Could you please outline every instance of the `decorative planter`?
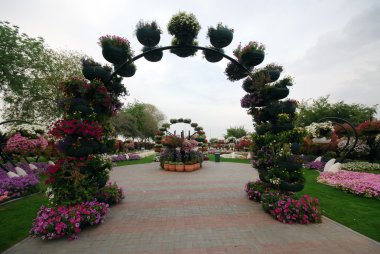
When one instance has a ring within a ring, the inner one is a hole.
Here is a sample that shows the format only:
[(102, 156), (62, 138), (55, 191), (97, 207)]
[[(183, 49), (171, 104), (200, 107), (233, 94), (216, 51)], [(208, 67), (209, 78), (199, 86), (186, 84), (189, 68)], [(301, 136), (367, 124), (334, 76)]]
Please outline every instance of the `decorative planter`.
[(163, 167), (165, 170), (169, 170), (169, 165), (171, 164), (166, 163), (165, 162)]
[(110, 45), (106, 45), (108, 46), (103, 46), (102, 53), (104, 58), (108, 61), (116, 65), (124, 63), (128, 58), (128, 54), (123, 49), (116, 46)]
[(283, 131), (290, 130), (294, 128), (294, 124), (290, 123), (284, 123), (282, 124), (272, 124), (272, 128), (271, 129), (273, 133), (278, 133)]
[(281, 72), (277, 70), (268, 70), (268, 75), (272, 83), (273, 82), (274, 82), (278, 80), (280, 76)]
[(302, 164), (295, 163), (286, 161), (282, 161), (277, 163), (276, 163), (278, 167), (282, 168), (286, 168), (288, 171), (293, 172), (302, 168)]
[[(227, 76), (230, 81), (237, 81), (248, 76), (249, 73), (233, 62), (229, 62), (225, 70), (225, 72)], [(252, 67), (248, 66), (250, 70)]]
[(58, 142), (58, 146), (59, 150), (63, 152), (65, 155), (73, 157), (84, 157), (88, 156), (88, 155), (96, 152), (99, 148), (99, 143), (95, 141), (91, 140), (74, 140), (76, 139), (69, 136), (68, 135), (65, 139)]
[(194, 170), (194, 164), (188, 165), (185, 164), (185, 168), (184, 168), (186, 172), (190, 172)]
[(92, 112), (91, 108), (87, 105), (83, 104), (73, 104), (75, 105), (71, 105), (69, 109), (69, 112), (72, 113), (76, 112), (80, 112), (81, 116), (84, 117), (85, 117), (91, 114)]
[(265, 56), (264, 52), (256, 50), (253, 50), (246, 52), (241, 55), (241, 63), (247, 66), (253, 67), (254, 66), (258, 65), (263, 62)]
[(261, 125), (257, 125), (255, 128), (257, 134), (259, 135), (263, 135), (270, 130), (270, 127), (266, 124), (259, 124)]
[(171, 171), (176, 171), (176, 165), (174, 164), (169, 164), (169, 168), (167, 168)]
[(104, 83), (108, 81), (111, 75), (112, 74), (101, 66), (91, 66), (85, 65), (87, 66), (83, 66), (82, 72), (85, 78), (89, 80), (93, 80), (97, 78), (104, 82)]
[(314, 138), (313, 137), (312, 142), (317, 143), (323, 144), (328, 143), (332, 142), (331, 141), (331, 139), (327, 139), (326, 137), (323, 137), (319, 138)]
[[(145, 55), (144, 56), (145, 59), (151, 62), (157, 62), (161, 60), (163, 56), (163, 52), (161, 51), (154, 51), (156, 52), (149, 53)], [(147, 52), (147, 51), (155, 49), (155, 48), (144, 47), (143, 50), (143, 52)]]
[(233, 32), (226, 28), (218, 28), (220, 29), (215, 29), (209, 34), (210, 38), (210, 42), (214, 47), (218, 48), (222, 48), (227, 46), (232, 42), (233, 38)]
[(177, 48), (174, 48), (176, 49), (171, 49), (170, 52), (178, 56), (183, 58), (191, 56), (194, 56), (196, 54), (197, 50), (198, 49), (186, 48), (181, 49)]
[(289, 89), (286, 87), (269, 87), (268, 90), (268, 97), (273, 100), (278, 100), (286, 98), (289, 94)]
[(297, 192), (301, 191), (304, 187), (304, 184), (298, 183), (290, 183), (283, 181), (282, 181), (279, 186), (280, 190), (285, 191)]
[(155, 46), (159, 43), (160, 39), (160, 31), (145, 27), (137, 29), (136, 34), (136, 36), (139, 42), (145, 46), (149, 47), (153, 47)]
[(177, 164), (176, 167), (176, 171), (179, 172), (183, 172), (185, 169), (185, 165), (181, 164)]
[(131, 77), (135, 74), (136, 70), (136, 66), (132, 63), (133, 64), (129, 64), (124, 66), (120, 69), (117, 69), (120, 67), (116, 67), (117, 73), (119, 75), (125, 77)]
[[(223, 59), (223, 55), (210, 51), (206, 50), (203, 51), (205, 57), (208, 62), (212, 62), (213, 63), (221, 61)], [(213, 48), (211, 46), (210, 50), (211, 49), (218, 51), (222, 53), (224, 53), (225, 52), (221, 49)]]
[(200, 168), (201, 167), (200, 163), (196, 163), (195, 166), (194, 170), (195, 169), (196, 170)]

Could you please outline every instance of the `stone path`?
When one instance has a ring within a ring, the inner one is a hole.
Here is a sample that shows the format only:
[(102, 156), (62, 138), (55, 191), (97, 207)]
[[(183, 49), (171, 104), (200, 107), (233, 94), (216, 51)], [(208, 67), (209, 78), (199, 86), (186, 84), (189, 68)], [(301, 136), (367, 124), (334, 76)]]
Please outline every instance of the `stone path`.
[(261, 205), (247, 199), (243, 187), (246, 182), (257, 178), (257, 172), (247, 164), (206, 162), (203, 169), (189, 173), (166, 172), (159, 169), (157, 163), (118, 167), (113, 170), (111, 178), (126, 189), (127, 197), (122, 203), (112, 208), (105, 224), (84, 230), (75, 241), (70, 242), (65, 239), (54, 241), (45, 241), (27, 238), (4, 253), (47, 253), (51, 254), (70, 253), (89, 253), (184, 254), (197, 253), (201, 254), (244, 253), (325, 253), (380, 253), (380, 244), (325, 218), (322, 224), (310, 225), (287, 225), (278, 222), (262, 211)]

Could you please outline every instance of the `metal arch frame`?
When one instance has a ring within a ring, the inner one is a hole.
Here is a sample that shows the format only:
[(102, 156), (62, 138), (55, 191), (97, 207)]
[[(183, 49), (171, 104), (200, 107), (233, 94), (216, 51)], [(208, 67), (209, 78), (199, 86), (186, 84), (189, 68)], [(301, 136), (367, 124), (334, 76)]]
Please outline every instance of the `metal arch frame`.
[[(188, 136), (190, 140), (196, 133), (197, 135), (199, 131), (195, 131), (192, 135)], [(174, 135), (174, 134), (167, 130), (164, 132), (166, 132), (170, 135)], [(170, 123), (170, 127), (171, 126), (174, 124), (180, 123), (178, 122), (176, 123)], [(185, 123), (190, 125), (192, 124), (190, 123)], [(195, 129), (197, 127), (191, 127)]]
[[(8, 155), (3, 151), (2, 147), (2, 143), (0, 141), (0, 157), (6, 164), (6, 162), (10, 162), (15, 168), (16, 166), (16, 165)], [(6, 121), (0, 122), (0, 126), (1, 125), (14, 122), (24, 123), (28, 124), (32, 124), (32, 123), (27, 121), (21, 120), (8, 120)], [(1, 163), (0, 164), (0, 168), (1, 168), (7, 172), (11, 172)], [(2, 141), (2, 139), (4, 136), (4, 135), (0, 137)]]
[(344, 153), (343, 157), (338, 161), (343, 162), (348, 155), (352, 152), (357, 144), (358, 140), (358, 134), (354, 126), (348, 121), (344, 119), (337, 117), (325, 117), (318, 120), (320, 121), (317, 122), (327, 121), (325, 120), (330, 121), (334, 124), (336, 124), (340, 126), (345, 130), (348, 135), (347, 143), (343, 149), (343, 151), (349, 146), (350, 138), (350, 132), (342, 125), (345, 123), (349, 125), (354, 135), (355, 140), (353, 145), (348, 151)]
[(248, 73), (249, 77), (251, 73), (251, 72), (248, 68), (235, 59), (217, 50), (205, 47), (200, 46), (186, 45), (177, 45), (173, 46), (170, 46), (158, 47), (144, 52), (130, 59), (129, 59), (119, 66), (118, 67), (111, 75), (109, 79), (105, 84), (107, 84), (117, 75), (118, 71), (127, 65), (134, 62), (139, 59), (147, 55), (152, 53), (157, 52), (173, 49), (193, 49), (202, 50), (215, 53), (222, 56), (232, 62), (236, 64), (240, 68)]

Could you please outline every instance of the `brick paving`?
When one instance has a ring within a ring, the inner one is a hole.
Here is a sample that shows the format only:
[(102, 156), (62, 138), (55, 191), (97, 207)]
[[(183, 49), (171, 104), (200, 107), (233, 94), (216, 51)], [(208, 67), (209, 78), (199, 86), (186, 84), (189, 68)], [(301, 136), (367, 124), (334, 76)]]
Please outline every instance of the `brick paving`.
[(105, 223), (85, 230), (79, 234), (79, 239), (71, 242), (64, 239), (49, 241), (27, 238), (4, 253), (79, 253), (83, 254), (92, 253), (181, 254), (272, 253), (380, 253), (380, 244), (324, 217), (323, 224), (307, 225), (287, 225), (278, 222), (262, 211), (261, 205), (248, 200), (243, 188), (246, 181), (257, 179), (257, 172), (249, 165), (243, 164), (206, 162), (203, 169), (189, 173), (166, 172), (159, 169), (157, 163), (128, 166), (114, 168), (110, 178), (126, 189), (126, 197), (121, 204), (112, 207)]

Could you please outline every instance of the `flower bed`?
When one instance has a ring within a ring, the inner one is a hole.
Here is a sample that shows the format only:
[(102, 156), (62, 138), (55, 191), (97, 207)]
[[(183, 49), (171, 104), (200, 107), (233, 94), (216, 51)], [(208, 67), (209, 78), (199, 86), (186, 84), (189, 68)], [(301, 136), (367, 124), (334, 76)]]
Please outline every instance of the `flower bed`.
[(312, 161), (307, 163), (306, 162), (305, 167), (311, 169), (315, 169), (321, 171), (324, 169), (325, 163), (326, 162), (320, 161)]
[(380, 170), (380, 165), (379, 163), (375, 163), (363, 162), (357, 161), (359, 162), (353, 162), (343, 163), (342, 165), (342, 169), (350, 171), (367, 171), (376, 170)]
[(352, 193), (356, 195), (361, 196), (380, 199), (380, 175), (360, 172), (351, 172), (342, 170), (337, 173), (325, 172), (321, 173), (317, 180), (317, 181), (321, 183), (325, 183), (333, 186), (346, 192)]
[(142, 157), (138, 154), (118, 154), (116, 155), (111, 155), (112, 162), (126, 161), (129, 160), (140, 160), (141, 158)]
[(29, 233), (33, 237), (40, 237), (43, 239), (57, 239), (65, 236), (69, 236), (69, 240), (73, 240), (77, 238), (77, 234), (84, 228), (88, 226), (103, 223), (105, 217), (108, 212), (109, 208), (108, 204), (95, 201), (90, 202), (85, 202), (72, 206), (61, 206), (49, 208), (42, 205), (36, 216), (36, 218), (33, 222), (33, 226)]
[(305, 195), (296, 200), (291, 192), (285, 194), (271, 188), (268, 184), (264, 183), (260, 180), (253, 182), (248, 182), (245, 187), (249, 199), (257, 202), (261, 202), (264, 210), (268, 213), (275, 219), (283, 223), (293, 224), (298, 223), (302, 224), (319, 223), (321, 222), (321, 213), (319, 207), (319, 203), (318, 199)]

